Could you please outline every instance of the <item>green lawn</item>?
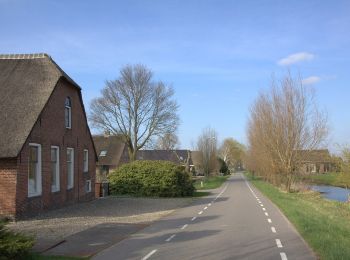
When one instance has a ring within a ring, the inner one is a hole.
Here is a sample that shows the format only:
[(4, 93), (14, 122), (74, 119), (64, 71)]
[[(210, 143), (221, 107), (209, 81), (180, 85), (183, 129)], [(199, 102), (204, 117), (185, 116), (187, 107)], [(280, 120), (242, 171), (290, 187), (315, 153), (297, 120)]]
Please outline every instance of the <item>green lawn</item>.
[[(203, 190), (219, 188), (222, 184), (223, 183), (227, 180), (229, 176), (211, 176), (209, 177), (208, 177), (201, 179), (195, 181), (194, 185), (197, 191), (198, 190)], [(201, 182), (203, 182), (203, 187), (201, 186)]]
[(350, 187), (350, 182), (349, 184), (350, 178), (348, 182), (349, 183), (344, 183), (344, 179), (338, 178), (340, 177), (340, 173), (326, 173), (324, 174), (313, 174), (305, 176), (304, 175), (302, 179), (305, 181), (316, 184), (328, 185), (342, 187), (346, 187), (344, 186)]
[(319, 194), (313, 192), (303, 193), (287, 193), (280, 190), (268, 183), (258, 179), (252, 180), (250, 175), (247, 175), (253, 184), (264, 194), (280, 208), (287, 217), (295, 226), (299, 232), (318, 255), (322, 259), (350, 259), (350, 204), (327, 200), (322, 198)]

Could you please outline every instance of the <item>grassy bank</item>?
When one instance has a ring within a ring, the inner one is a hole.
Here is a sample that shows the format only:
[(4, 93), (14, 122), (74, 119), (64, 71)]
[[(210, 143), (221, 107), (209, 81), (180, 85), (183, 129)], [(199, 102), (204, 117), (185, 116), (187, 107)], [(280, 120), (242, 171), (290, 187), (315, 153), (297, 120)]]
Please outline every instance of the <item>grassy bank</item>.
[[(194, 184), (196, 190), (203, 190), (219, 188), (222, 184), (223, 183), (227, 180), (229, 176), (212, 176), (197, 180), (196, 180)], [(201, 186), (201, 182), (203, 182), (203, 186)]]
[(285, 193), (270, 184), (258, 179), (252, 179), (251, 176), (248, 176), (252, 183), (265, 195), (278, 206), (287, 217), (295, 226), (299, 232), (318, 255), (322, 259), (350, 259), (350, 204), (332, 201), (321, 198), (319, 194), (311, 192), (307, 193)]
[(343, 178), (341, 178), (341, 173), (327, 173), (323, 174), (313, 174), (305, 176), (303, 176), (302, 180), (308, 182), (308, 183), (324, 185), (328, 185), (340, 187), (350, 187), (350, 177), (348, 180)]

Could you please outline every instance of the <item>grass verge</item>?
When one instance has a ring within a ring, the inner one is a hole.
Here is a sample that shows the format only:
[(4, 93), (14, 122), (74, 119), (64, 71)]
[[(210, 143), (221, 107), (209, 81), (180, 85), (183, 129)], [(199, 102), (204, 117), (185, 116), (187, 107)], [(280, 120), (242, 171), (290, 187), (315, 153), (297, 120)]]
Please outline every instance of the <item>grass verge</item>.
[[(196, 180), (194, 184), (196, 190), (205, 190), (218, 188), (227, 180), (229, 176), (212, 176), (197, 180)], [(203, 182), (203, 186), (202, 187), (201, 182)]]
[(341, 187), (350, 187), (350, 178), (346, 179), (341, 178), (341, 173), (325, 173), (323, 174), (313, 174), (305, 176), (303, 176), (302, 180), (313, 184), (326, 185)]
[(307, 193), (286, 193), (268, 183), (256, 178), (252, 179), (251, 175), (247, 174), (249, 180), (265, 195), (278, 206), (288, 219), (292, 222), (299, 232), (321, 259), (350, 259), (350, 204), (327, 200), (322, 198), (318, 193), (311, 192)]

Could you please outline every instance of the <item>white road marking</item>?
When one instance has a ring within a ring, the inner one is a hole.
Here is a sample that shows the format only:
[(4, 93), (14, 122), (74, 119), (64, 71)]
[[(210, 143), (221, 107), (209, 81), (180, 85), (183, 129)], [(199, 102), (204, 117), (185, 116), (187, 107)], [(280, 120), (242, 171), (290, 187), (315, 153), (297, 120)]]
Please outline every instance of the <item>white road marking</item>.
[(270, 218), (266, 220), (269, 221), (267, 222), (272, 223), (272, 220)]
[(266, 216), (270, 216), (269, 215), (266, 211), (265, 214)]
[(271, 231), (274, 233), (276, 233), (276, 231), (275, 227), (271, 227)]
[(280, 255), (282, 260), (288, 260), (288, 259), (285, 253), (283, 252), (281, 252)]
[(208, 209), (207, 205), (204, 209), (204, 210)]
[(175, 234), (171, 235), (168, 239), (164, 240), (167, 242), (170, 242), (176, 235)]
[(181, 230), (185, 229), (188, 225), (189, 224), (186, 224), (182, 226), (181, 229)]
[(213, 204), (209, 203), (208, 206), (211, 206)]
[(262, 207), (264, 207), (264, 205), (262, 204), (259, 205)]
[(281, 242), (280, 239), (276, 239), (276, 243), (278, 248), (282, 248), (283, 247)]
[(267, 209), (263, 208), (261, 209), (264, 211)]
[(157, 249), (155, 249), (153, 250), (144, 257), (140, 260), (146, 260), (150, 258), (155, 252), (156, 254)]
[(198, 217), (194, 217), (190, 220), (193, 221)]
[(202, 211), (198, 212), (198, 214), (200, 215), (204, 212)]

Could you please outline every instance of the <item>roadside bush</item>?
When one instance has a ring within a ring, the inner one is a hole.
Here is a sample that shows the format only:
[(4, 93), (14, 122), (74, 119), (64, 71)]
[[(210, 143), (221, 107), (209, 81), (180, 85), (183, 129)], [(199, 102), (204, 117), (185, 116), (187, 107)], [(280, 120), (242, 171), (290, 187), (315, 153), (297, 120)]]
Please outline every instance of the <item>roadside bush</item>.
[(185, 172), (185, 168), (169, 162), (163, 161), (137, 161), (123, 165), (108, 175), (110, 191), (112, 195), (128, 194), (138, 196), (150, 196), (169, 197), (192, 196), (194, 191), (194, 188), (192, 180), (189, 174)]
[(223, 175), (228, 175), (230, 173), (228, 167), (226, 163), (222, 158), (218, 158), (218, 160), (220, 167), (220, 173), (223, 173)]
[(25, 259), (29, 256), (29, 252), (32, 247), (34, 243), (33, 239), (31, 238), (18, 233), (14, 233), (8, 230), (7, 230), (5, 226), (6, 222), (0, 220), (0, 260), (15, 259)]

